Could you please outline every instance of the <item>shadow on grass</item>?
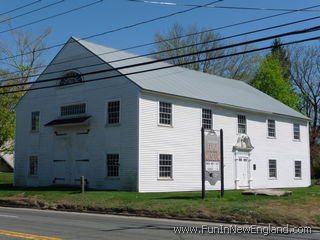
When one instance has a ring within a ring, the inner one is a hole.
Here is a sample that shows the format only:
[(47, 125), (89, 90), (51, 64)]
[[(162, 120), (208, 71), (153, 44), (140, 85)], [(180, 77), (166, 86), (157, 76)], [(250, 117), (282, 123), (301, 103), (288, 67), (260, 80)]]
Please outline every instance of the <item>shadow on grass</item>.
[(11, 184), (0, 184), (0, 190), (11, 191), (79, 191), (79, 188), (72, 186), (56, 186), (38, 187), (16, 187)]

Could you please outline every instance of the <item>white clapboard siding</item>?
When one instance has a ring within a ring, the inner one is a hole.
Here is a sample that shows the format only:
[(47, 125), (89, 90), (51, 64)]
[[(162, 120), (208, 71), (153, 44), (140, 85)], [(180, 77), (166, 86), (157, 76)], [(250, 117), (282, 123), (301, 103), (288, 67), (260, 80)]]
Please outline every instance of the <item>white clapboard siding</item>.
[[(140, 107), (139, 120), (140, 124), (139, 135), (139, 191), (143, 192), (156, 191), (188, 191), (201, 190), (201, 137), (200, 133), (201, 123), (201, 111), (203, 107), (212, 109), (213, 115), (213, 124), (215, 129), (223, 128), (224, 132), (225, 181), (225, 189), (235, 189), (235, 157), (233, 149), (237, 139), (237, 114), (247, 115), (247, 132), (255, 149), (251, 153), (252, 188), (303, 187), (310, 185), (308, 135), (307, 122), (300, 121), (301, 141), (293, 141), (293, 119), (287, 119), (276, 116), (266, 115), (223, 108), (217, 106), (179, 98), (162, 95), (143, 93), (139, 101)], [(168, 153), (173, 155), (173, 180), (158, 179), (158, 153)], [(173, 110), (173, 127), (158, 126), (158, 101), (172, 102)], [(276, 130), (277, 136), (274, 140), (267, 138), (267, 124), (265, 120), (269, 117), (276, 120)], [(268, 159), (277, 159), (278, 178), (274, 180), (268, 179)], [(294, 179), (294, 160), (302, 160), (302, 180)], [(207, 183), (207, 189), (219, 189), (220, 185), (218, 181), (217, 186), (213, 187)], [(256, 164), (257, 170), (252, 170), (252, 164)]]

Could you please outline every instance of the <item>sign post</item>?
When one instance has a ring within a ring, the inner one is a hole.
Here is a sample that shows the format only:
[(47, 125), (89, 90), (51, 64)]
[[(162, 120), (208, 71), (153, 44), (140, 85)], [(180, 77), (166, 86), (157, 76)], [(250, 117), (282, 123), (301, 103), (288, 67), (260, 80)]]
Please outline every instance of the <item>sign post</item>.
[[(202, 199), (206, 198), (205, 197), (205, 181), (208, 181), (211, 185), (215, 185), (219, 180), (221, 184), (221, 196), (223, 199), (224, 193), (224, 173), (223, 166), (224, 168), (223, 157), (223, 131), (221, 128), (220, 132), (212, 130), (206, 131), (203, 127), (201, 130), (201, 141), (202, 159), (201, 163), (202, 177)], [(220, 136), (216, 133), (218, 132)]]
[(223, 129), (220, 129), (220, 156), (221, 160), (220, 160), (221, 176), (221, 190), (220, 194), (221, 193), (220, 197), (223, 198), (224, 196), (224, 161), (223, 144)]
[(205, 170), (206, 166), (205, 153), (205, 134), (204, 129), (202, 126), (201, 133), (201, 142), (202, 154), (201, 159), (202, 157), (201, 161), (202, 177), (202, 199), (205, 199)]

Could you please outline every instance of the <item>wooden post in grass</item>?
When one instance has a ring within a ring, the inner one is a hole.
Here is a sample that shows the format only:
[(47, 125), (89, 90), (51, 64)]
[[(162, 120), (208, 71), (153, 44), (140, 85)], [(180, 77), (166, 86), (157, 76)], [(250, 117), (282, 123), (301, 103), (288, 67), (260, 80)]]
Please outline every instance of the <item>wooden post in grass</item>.
[(202, 189), (202, 199), (205, 199), (205, 134), (203, 126), (201, 129), (201, 173)]
[(85, 178), (86, 177), (82, 176), (80, 177), (80, 181), (81, 193), (84, 193), (85, 191)]
[(221, 178), (221, 193), (220, 197), (223, 198), (224, 196), (224, 162), (223, 145), (223, 129), (220, 129), (220, 157), (221, 155), (220, 164), (221, 164), (220, 166), (221, 176), (220, 174)]

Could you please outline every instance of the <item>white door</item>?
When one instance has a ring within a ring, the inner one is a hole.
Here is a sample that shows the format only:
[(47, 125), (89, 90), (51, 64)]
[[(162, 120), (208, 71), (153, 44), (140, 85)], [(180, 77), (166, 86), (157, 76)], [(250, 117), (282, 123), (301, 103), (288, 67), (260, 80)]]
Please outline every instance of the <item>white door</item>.
[(238, 171), (239, 187), (249, 187), (249, 183), (248, 172), (249, 171), (248, 164), (248, 158), (242, 157), (240, 157), (238, 163)]

